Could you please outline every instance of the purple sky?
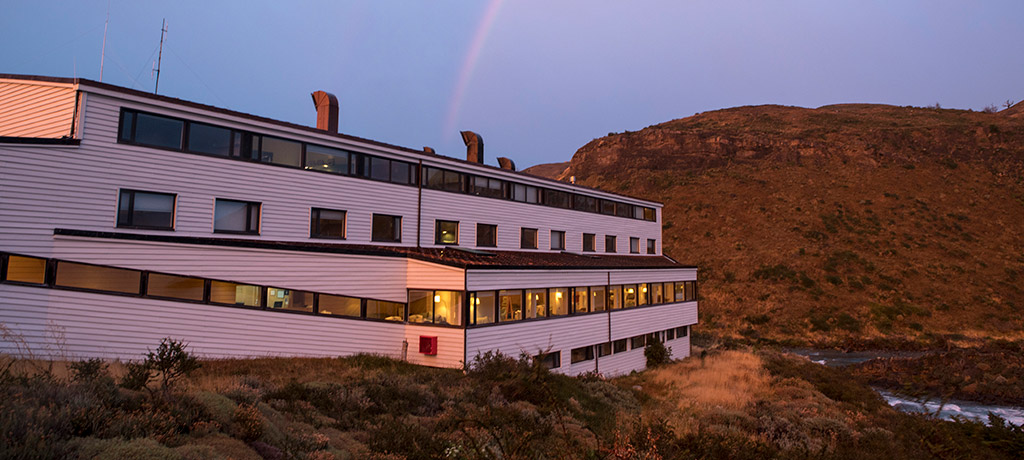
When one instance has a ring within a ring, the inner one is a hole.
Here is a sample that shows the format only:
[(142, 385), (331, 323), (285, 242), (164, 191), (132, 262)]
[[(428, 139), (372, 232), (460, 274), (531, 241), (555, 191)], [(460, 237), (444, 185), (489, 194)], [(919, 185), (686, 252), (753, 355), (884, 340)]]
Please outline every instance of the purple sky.
[[(496, 0), (476, 2), (447, 0), (411, 1), (111, 1), (103, 82), (150, 91), (162, 18), (169, 21), (159, 93), (309, 126), (316, 123), (310, 92), (321, 89), (336, 94), (341, 104), (341, 132), (414, 148), (432, 146), (441, 154), (462, 157), (465, 151), (457, 130), (474, 130), (485, 138), (487, 163), (506, 155), (521, 166), (568, 160), (577, 148), (594, 138), (720, 108), (767, 103), (812, 107), (848, 101), (974, 109), (1024, 98), (1024, 2), (1018, 0), (977, 2), (929, 0), (913, 1), (606, 1)], [(98, 78), (107, 0), (5, 0), (0, 17), (0, 72)]]

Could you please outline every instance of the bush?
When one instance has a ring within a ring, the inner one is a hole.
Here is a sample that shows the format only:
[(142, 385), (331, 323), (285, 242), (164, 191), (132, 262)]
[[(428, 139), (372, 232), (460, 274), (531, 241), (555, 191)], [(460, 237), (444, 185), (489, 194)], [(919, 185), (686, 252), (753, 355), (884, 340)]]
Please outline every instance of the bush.
[(161, 380), (161, 387), (165, 392), (170, 390), (177, 380), (182, 377), (187, 376), (200, 367), (199, 363), (196, 357), (185, 350), (188, 344), (169, 338), (163, 338), (156, 351), (148, 351), (145, 364), (148, 368), (156, 372)]
[(107, 370), (108, 366), (102, 359), (95, 358), (72, 363), (71, 362), (70, 367), (72, 374), (72, 380), (76, 382), (83, 383), (93, 382), (108, 376)]
[(651, 338), (648, 342), (644, 350), (644, 354), (646, 359), (646, 363), (648, 368), (656, 367), (670, 362), (671, 354), (671, 349), (664, 346), (662, 342), (656, 338)]
[(122, 378), (120, 385), (125, 388), (132, 390), (140, 390), (144, 389), (152, 378), (152, 374), (148, 365), (144, 362), (128, 362), (126, 365), (126, 373)]

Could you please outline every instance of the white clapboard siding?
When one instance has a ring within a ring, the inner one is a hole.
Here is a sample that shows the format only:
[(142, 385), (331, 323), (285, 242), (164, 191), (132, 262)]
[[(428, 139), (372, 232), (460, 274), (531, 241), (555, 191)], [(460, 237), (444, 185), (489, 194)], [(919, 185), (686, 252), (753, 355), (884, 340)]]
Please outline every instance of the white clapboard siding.
[(611, 325), (611, 340), (616, 340), (668, 329), (697, 323), (697, 302), (683, 302), (677, 303), (613, 311)]
[[(437, 367), (454, 367), (459, 368), (464, 367), (465, 347), (465, 329), (455, 328), (436, 327), (408, 324), (405, 329), (405, 338), (408, 342), (409, 346), (407, 354), (407, 360), (412, 363)], [(419, 352), (419, 341), (422, 336), (437, 337), (438, 341), (437, 355), (428, 355)]]
[[(170, 337), (187, 342), (191, 351), (204, 358), (235, 358), (277, 356), (341, 356), (369, 352), (401, 359), (404, 340), (428, 334), (439, 337), (439, 354), (434, 357), (421, 356), (414, 347), (407, 355), (410, 362), (442, 367), (462, 367), (462, 329), (437, 328), (382, 322), (323, 317), (100, 294), (46, 289), (5, 284), (0, 287), (0, 321), (38, 356), (77, 359), (94, 357), (133, 360), (142, 358), (148, 349), (156, 348), (162, 338)], [(13, 341), (0, 340), (0, 352), (17, 355), (23, 353)]]
[(598, 270), (478, 270), (468, 269), (467, 274), (467, 290), (471, 291), (505, 289), (594, 286), (634, 283), (696, 280), (696, 269)]
[(597, 367), (599, 372), (603, 375), (608, 377), (622, 375), (635, 371), (640, 371), (646, 368), (646, 359), (643, 348), (629, 349), (622, 352), (598, 358)]
[(441, 265), (413, 259), (408, 259), (407, 266), (407, 288), (412, 289), (453, 290), (465, 291), (465, 281), (464, 270), (460, 268)]
[(578, 366), (570, 366), (570, 351), (574, 348), (602, 343), (608, 341), (608, 316), (602, 313), (582, 316), (540, 320), (468, 329), (466, 335), (467, 343), (466, 347), (467, 359), (471, 364), (476, 356), (491, 351), (517, 358), (524, 353), (530, 356), (534, 356), (542, 352), (561, 352), (562, 365), (557, 371), (573, 375), (583, 372), (594, 370), (594, 364), (591, 360), (588, 369), (586, 365)]
[(0, 136), (35, 138), (59, 138), (70, 135), (75, 109), (75, 90), (72, 84), (66, 83), (32, 82), (0, 79)]

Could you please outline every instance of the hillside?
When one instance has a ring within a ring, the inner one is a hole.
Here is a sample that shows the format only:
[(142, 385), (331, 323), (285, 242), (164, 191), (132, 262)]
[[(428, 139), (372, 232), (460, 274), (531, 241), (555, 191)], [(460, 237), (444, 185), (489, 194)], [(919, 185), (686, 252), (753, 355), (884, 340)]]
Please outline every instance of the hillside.
[(704, 113), (634, 131), (597, 138), (578, 150), (560, 179), (575, 175), (578, 183), (664, 202), (664, 251), (683, 262), (698, 264), (701, 268), (701, 330), (716, 335), (844, 347), (938, 345), (946, 339), (964, 340), (997, 336), (1011, 339), (1024, 337), (1024, 237), (1024, 124), (1019, 105), (998, 113), (846, 103), (813, 109), (776, 106), (743, 107)]

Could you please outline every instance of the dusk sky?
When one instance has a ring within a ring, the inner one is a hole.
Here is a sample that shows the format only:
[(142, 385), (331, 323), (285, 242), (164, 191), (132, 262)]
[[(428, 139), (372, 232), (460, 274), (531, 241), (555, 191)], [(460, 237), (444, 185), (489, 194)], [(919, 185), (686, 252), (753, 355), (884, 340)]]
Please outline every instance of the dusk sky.
[[(510, 156), (520, 167), (568, 160), (579, 147), (610, 132), (632, 130), (705, 111), (744, 105), (777, 104), (813, 107), (834, 103), (863, 102), (973, 109), (1024, 98), (1024, 1), (995, 1), (551, 1), (244, 1), (110, 1), (103, 82), (152, 92), (151, 68), (157, 55), (161, 21), (167, 18), (169, 31), (164, 45), (159, 94), (307, 125), (315, 125), (315, 111), (309, 94), (317, 89), (334, 93), (340, 101), (340, 132), (413, 148), (430, 146), (446, 156), (465, 156), (458, 130), (473, 130), (483, 135), (489, 165), (498, 156)], [(0, 72), (100, 79), (100, 60), (107, 0), (47, 1), (4, 0), (0, 20)]]

